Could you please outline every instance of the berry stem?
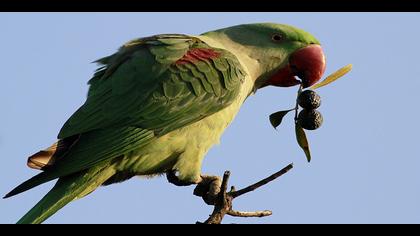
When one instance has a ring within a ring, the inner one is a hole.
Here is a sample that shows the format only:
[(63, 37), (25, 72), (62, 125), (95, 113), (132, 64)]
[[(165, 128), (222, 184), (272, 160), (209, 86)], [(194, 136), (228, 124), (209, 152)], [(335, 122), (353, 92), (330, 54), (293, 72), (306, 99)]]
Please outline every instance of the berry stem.
[(299, 96), (303, 89), (302, 85), (300, 85), (298, 90), (296, 100), (296, 104), (294, 110), (295, 108), (295, 118), (294, 116), (295, 123), (296, 125), (298, 118), (298, 108), (299, 110), (298, 104), (298, 100)]

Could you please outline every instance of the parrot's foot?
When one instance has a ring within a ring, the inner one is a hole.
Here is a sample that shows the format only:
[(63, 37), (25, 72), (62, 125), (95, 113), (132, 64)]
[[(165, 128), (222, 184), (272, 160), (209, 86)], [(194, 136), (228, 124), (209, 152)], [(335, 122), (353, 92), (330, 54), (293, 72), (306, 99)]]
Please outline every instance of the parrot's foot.
[(187, 186), (195, 184), (197, 184), (196, 182), (188, 181), (183, 180), (177, 177), (179, 176), (176, 175), (176, 171), (171, 170), (171, 171), (166, 172), (166, 176), (168, 181), (173, 184), (177, 186)]
[(209, 205), (215, 205), (216, 199), (218, 195), (221, 190), (221, 186), (222, 182), (221, 178), (218, 176), (210, 176), (202, 175), (201, 177), (201, 181), (199, 182), (194, 190), (194, 195), (198, 196), (203, 198), (204, 202)]

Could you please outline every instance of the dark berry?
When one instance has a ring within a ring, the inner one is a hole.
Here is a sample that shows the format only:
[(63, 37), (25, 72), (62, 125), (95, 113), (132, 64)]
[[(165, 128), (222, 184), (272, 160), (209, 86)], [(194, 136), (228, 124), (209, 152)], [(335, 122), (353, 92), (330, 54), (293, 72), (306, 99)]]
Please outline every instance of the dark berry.
[(312, 109), (304, 109), (299, 113), (298, 118), (298, 123), (303, 129), (310, 130), (314, 130), (318, 128), (322, 125), (323, 119), (323, 118), (320, 112), (316, 110)]
[(298, 103), (302, 108), (307, 109), (317, 109), (321, 104), (321, 97), (315, 92), (311, 90), (306, 90), (302, 92), (301, 92), (298, 98)]

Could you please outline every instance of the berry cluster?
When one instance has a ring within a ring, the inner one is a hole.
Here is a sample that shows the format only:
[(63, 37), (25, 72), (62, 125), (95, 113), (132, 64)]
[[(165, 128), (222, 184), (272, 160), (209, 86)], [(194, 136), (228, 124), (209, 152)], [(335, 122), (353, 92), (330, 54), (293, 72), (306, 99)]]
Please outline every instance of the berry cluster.
[(298, 103), (303, 109), (298, 115), (297, 120), (298, 124), (303, 128), (307, 130), (314, 130), (318, 128), (322, 125), (323, 119), (321, 113), (317, 109), (321, 104), (321, 99), (319, 95), (315, 92), (311, 90), (305, 90), (299, 94)]

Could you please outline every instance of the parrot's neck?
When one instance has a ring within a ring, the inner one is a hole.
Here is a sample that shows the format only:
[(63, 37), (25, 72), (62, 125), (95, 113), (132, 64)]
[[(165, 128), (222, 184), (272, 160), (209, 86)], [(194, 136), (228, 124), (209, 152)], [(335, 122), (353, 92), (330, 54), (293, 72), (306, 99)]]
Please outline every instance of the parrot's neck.
[(250, 48), (237, 43), (233, 41), (227, 36), (222, 32), (215, 31), (211, 32), (208, 32), (198, 36), (197, 37), (201, 40), (213, 47), (224, 49), (232, 53), (237, 57), (239, 61), (250, 77), (254, 82), (261, 76), (263, 72), (261, 68), (260, 64), (257, 59), (252, 58), (250, 55), (253, 55), (254, 51)]

